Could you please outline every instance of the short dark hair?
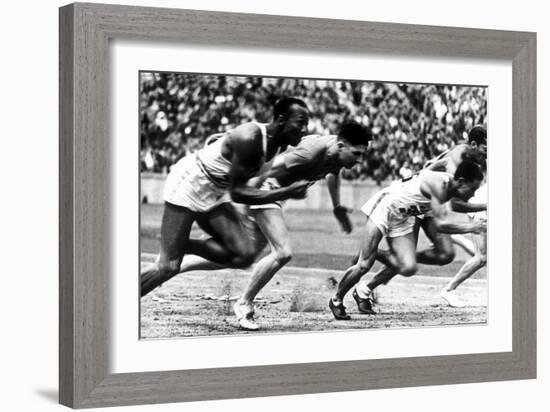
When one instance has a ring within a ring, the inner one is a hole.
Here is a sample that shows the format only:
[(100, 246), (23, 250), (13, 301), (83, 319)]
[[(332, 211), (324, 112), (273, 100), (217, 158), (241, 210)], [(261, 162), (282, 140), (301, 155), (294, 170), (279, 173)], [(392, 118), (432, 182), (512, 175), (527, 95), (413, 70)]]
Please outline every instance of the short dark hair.
[(487, 143), (487, 133), (485, 127), (481, 125), (476, 125), (469, 131), (468, 138), (468, 142), (470, 143), (475, 142), (479, 145), (482, 144), (486, 145)]
[(487, 162), (485, 153), (477, 149), (473, 149), (469, 147), (468, 146), (464, 152), (463, 151), (462, 157), (462, 161), (469, 161), (477, 164), (483, 169), (481, 170), (486, 170), (486, 164)]
[(463, 160), (458, 166), (455, 172), (454, 179), (457, 180), (462, 177), (466, 182), (472, 182), (476, 180), (483, 180), (484, 175), (480, 165), (474, 162), (467, 160)]
[(306, 109), (309, 113), (309, 110), (306, 104), (302, 99), (291, 97), (283, 97), (275, 103), (273, 116), (275, 120), (280, 116), (288, 116), (290, 108), (294, 105), (298, 105)]
[(364, 145), (366, 146), (372, 139), (372, 133), (370, 129), (362, 125), (355, 121), (347, 121), (343, 123), (338, 134), (339, 138), (343, 139), (353, 146)]

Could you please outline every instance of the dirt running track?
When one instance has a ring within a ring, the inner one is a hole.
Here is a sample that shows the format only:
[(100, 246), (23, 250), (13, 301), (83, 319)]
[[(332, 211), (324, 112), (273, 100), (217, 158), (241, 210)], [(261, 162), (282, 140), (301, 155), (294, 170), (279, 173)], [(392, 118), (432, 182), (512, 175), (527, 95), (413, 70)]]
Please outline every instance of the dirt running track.
[[(355, 232), (348, 236), (340, 233), (330, 213), (315, 211), (285, 211), (292, 238), (294, 257), (289, 266), (282, 269), (258, 296), (256, 318), (263, 328), (256, 333), (275, 333), (374, 328), (396, 328), (486, 323), (488, 286), (485, 269), (481, 271), (459, 288), (459, 296), (468, 303), (467, 307), (459, 309), (448, 307), (438, 294), (440, 290), (466, 259), (466, 254), (459, 252), (454, 263), (444, 267), (421, 266), (417, 276), (410, 278), (396, 277), (389, 285), (378, 288), (378, 315), (366, 316), (358, 313), (351, 294), (344, 303), (352, 317), (351, 321), (335, 321), (328, 308), (327, 303), (358, 245), (362, 216), (358, 213), (354, 214)], [(177, 276), (141, 300), (141, 337), (145, 339), (195, 336), (241, 334), (252, 333), (239, 329), (231, 309), (235, 297), (240, 294), (247, 281), (249, 272), (240, 270), (224, 270), (208, 272), (195, 271)], [(151, 262), (158, 247), (158, 226), (162, 209), (158, 206), (144, 205), (142, 212), (141, 248), (143, 266)], [(422, 238), (419, 246), (428, 244)], [(194, 229), (194, 235), (200, 234)]]

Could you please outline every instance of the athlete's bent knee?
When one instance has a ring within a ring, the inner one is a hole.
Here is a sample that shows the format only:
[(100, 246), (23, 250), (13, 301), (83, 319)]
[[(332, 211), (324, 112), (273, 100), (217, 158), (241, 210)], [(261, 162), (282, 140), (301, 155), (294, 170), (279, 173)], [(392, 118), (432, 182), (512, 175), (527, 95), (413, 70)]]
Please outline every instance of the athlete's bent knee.
[(374, 262), (374, 255), (373, 257), (364, 259), (360, 258), (358, 260), (356, 264), (355, 265), (360, 274), (363, 275), (367, 273), (372, 266)]
[(476, 255), (474, 258), (476, 267), (480, 268), (484, 267), (487, 263), (487, 260), (486, 255)]
[(286, 265), (292, 258), (292, 251), (288, 248), (283, 248), (276, 251), (276, 257), (275, 257), (278, 264), (282, 266)]
[(182, 259), (174, 259), (176, 260), (171, 260), (166, 262), (160, 263), (159, 264), (159, 271), (160, 277), (164, 280), (166, 280), (172, 277), (178, 273), (179, 271)]
[(252, 265), (256, 259), (257, 253), (252, 248), (245, 251), (242, 251), (238, 254), (233, 257), (232, 262), (232, 266), (236, 268), (246, 268)]
[(401, 266), (399, 272), (402, 276), (408, 277), (412, 276), (417, 273), (418, 268), (417, 264), (412, 262), (408, 263)]
[(487, 262), (487, 256), (485, 255), (480, 255), (479, 258), (480, 265), (481, 267), (486, 266)]
[(449, 264), (453, 262), (455, 258), (455, 251), (453, 250), (447, 250), (449, 251), (445, 251), (438, 254), (438, 264), (443, 266)]

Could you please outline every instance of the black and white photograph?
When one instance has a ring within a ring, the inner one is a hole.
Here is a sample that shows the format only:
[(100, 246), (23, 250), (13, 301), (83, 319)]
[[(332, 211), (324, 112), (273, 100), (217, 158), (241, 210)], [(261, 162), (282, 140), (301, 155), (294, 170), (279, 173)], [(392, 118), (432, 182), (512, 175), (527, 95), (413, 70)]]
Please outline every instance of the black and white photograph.
[(143, 71), (139, 72), (140, 170), (140, 339), (151, 339), (257, 333), (289, 333), (376, 328), (408, 328), (487, 323), (488, 288), (486, 251), (487, 205), (487, 87), (481, 86), (252, 76)]
[(4, 3), (3, 136), (8, 147), (3, 154), (4, 278), (13, 286), (2, 295), (4, 411), (59, 412), (62, 408), (154, 412), (265, 412), (298, 411), (331, 412), (354, 408), (395, 412), (547, 411), (550, 388), (550, 324), (549, 285), (550, 215), (544, 212), (550, 201), (549, 122), (544, 121), (550, 110), (550, 27), (543, 2), (463, 1), (450, 7), (435, 0), (376, 2), (323, 2), (223, 0), (144, 0), (67, 2), (49, 0)]

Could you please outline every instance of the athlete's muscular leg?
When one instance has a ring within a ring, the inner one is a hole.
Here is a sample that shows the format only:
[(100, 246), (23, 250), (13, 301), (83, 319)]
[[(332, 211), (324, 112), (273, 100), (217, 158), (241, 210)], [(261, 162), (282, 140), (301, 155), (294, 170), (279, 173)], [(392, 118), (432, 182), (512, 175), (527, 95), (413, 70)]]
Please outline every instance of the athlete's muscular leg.
[(367, 285), (370, 290), (373, 290), (380, 285), (386, 283), (398, 273), (404, 276), (412, 276), (417, 272), (416, 251), (416, 234), (413, 232), (402, 236), (387, 239), (392, 253), (398, 263), (397, 267), (393, 269), (384, 270), (375, 275)]
[[(373, 287), (376, 287), (382, 284), (386, 284), (394, 277), (399, 273), (399, 268), (401, 264), (394, 253), (390, 250), (382, 250), (378, 249), (377, 260), (386, 266), (373, 277), (372, 282)], [(417, 244), (420, 225), (419, 219), (415, 219), (415, 224), (413, 230), (415, 242), (415, 246)]]
[(418, 263), (432, 265), (446, 265), (452, 262), (455, 257), (455, 252), (452, 240), (449, 234), (438, 232), (435, 226), (433, 217), (425, 216), (421, 223), (422, 228), (427, 236), (433, 244), (433, 247), (417, 252), (417, 259)]
[(487, 243), (486, 232), (479, 235), (474, 235), (473, 239), (474, 249), (474, 256), (465, 263), (445, 288), (448, 292), (454, 290), (462, 283), (473, 275), (478, 270), (485, 266), (487, 261), (486, 254), (486, 249)]
[[(418, 232), (420, 225), (433, 244), (431, 248), (420, 251), (416, 253), (416, 259), (417, 263), (432, 265), (444, 265), (448, 264), (454, 260), (455, 254), (452, 240), (450, 235), (438, 232), (434, 224), (433, 217), (426, 216), (422, 219), (417, 219), (415, 225), (414, 234), (415, 232), (415, 245), (418, 238)], [(382, 269), (371, 281), (375, 287), (381, 284), (385, 284), (400, 272), (396, 268), (396, 263), (392, 254), (384, 251), (379, 251), (377, 258), (380, 262), (386, 265), (386, 268)]]
[(378, 246), (383, 236), (382, 232), (378, 228), (369, 218), (367, 220), (362, 237), (359, 256), (357, 263), (348, 268), (340, 281), (336, 292), (333, 299), (334, 303), (342, 302), (345, 296), (350, 289), (357, 284), (363, 275), (367, 273), (374, 263), (376, 257)]
[(213, 262), (202, 257), (196, 255), (188, 254), (183, 257), (179, 270), (178, 275), (186, 272), (202, 270), (208, 271), (222, 269), (226, 268), (227, 266), (222, 264)]
[(242, 304), (251, 304), (256, 296), (260, 291), (284, 265), (291, 260), (292, 254), (290, 244), (290, 238), (283, 215), (282, 208), (261, 209), (256, 209), (251, 211), (259, 228), (269, 243), (271, 249), (269, 253), (257, 262), (250, 277), (249, 281), (239, 301)]
[(190, 242), (186, 252), (194, 254), (225, 266), (225, 267), (240, 268), (249, 267), (253, 262), (260, 251), (253, 237), (251, 230), (247, 230), (243, 221), (244, 217), (239, 213), (231, 203), (224, 203), (208, 213), (197, 216), (197, 222), (202, 229), (212, 237), (208, 239), (195, 239)]
[(467, 238), (466, 237), (465, 235), (461, 234), (454, 234), (450, 236), (453, 242), (453, 243), (459, 246), (467, 253), (471, 256), (475, 256), (475, 247), (473, 242)]
[[(231, 264), (231, 255), (226, 255), (227, 251), (221, 243), (213, 238), (207, 239), (190, 239), (190, 247), (186, 250), (190, 253), (198, 252), (215, 259), (227, 256)], [(181, 263), (179, 273), (183, 273), (196, 270), (213, 270), (222, 269), (230, 267), (227, 263), (217, 263), (200, 256), (193, 254), (186, 254)], [(245, 225), (248, 236), (253, 238), (254, 250), (256, 256), (260, 255), (267, 244), (266, 239), (255, 222), (247, 222)], [(204, 222), (203, 223), (209, 233), (213, 234), (214, 230), (210, 228), (208, 224)]]
[[(433, 244), (431, 248), (420, 251), (416, 253), (416, 259), (417, 263), (432, 265), (444, 265), (448, 264), (454, 260), (455, 254), (452, 240), (449, 234), (445, 234), (437, 231), (434, 222), (433, 217), (426, 216), (422, 219), (417, 219), (415, 225), (414, 234), (415, 232), (415, 246), (418, 238), (418, 232), (420, 225)], [(388, 283), (393, 277), (399, 273), (405, 276), (408, 276), (396, 270), (396, 263), (393, 259), (391, 253), (380, 251), (377, 258), (380, 262), (385, 264), (387, 267), (383, 269), (373, 278), (371, 282), (374, 287), (379, 285)]]
[(189, 236), (190, 230), (193, 222), (195, 218), (195, 214), (187, 208), (165, 203), (161, 226), (160, 252), (157, 261), (145, 270), (141, 272), (141, 296), (145, 296), (149, 292), (169, 279), (179, 272), (179, 268)]
[(376, 287), (382, 284), (386, 284), (394, 277), (399, 273), (398, 270), (400, 263), (397, 258), (392, 251), (388, 250), (378, 250), (376, 259), (380, 262), (386, 266), (378, 272), (373, 278), (369, 284), (370, 285), (375, 285), (372, 287)]

